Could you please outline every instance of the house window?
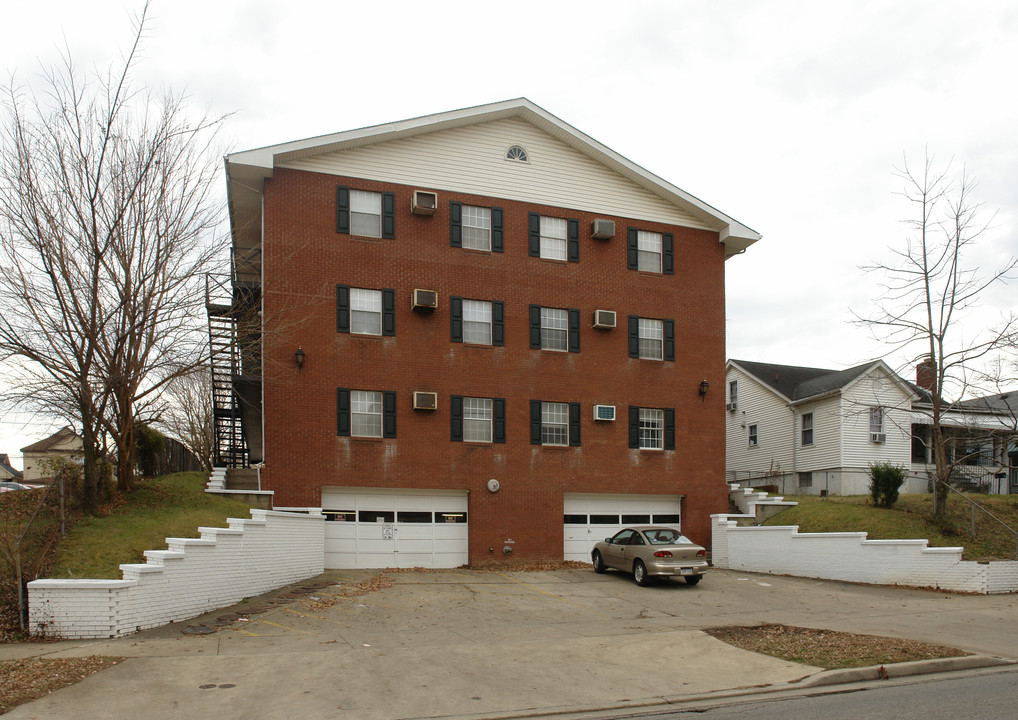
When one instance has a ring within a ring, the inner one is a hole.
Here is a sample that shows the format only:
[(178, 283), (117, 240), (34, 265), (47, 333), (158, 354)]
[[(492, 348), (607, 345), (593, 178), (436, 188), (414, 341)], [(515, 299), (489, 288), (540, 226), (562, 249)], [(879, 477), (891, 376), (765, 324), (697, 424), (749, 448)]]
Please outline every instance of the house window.
[(468, 442), (492, 442), (492, 400), (488, 398), (474, 398), (464, 397), (463, 402), (463, 441)]
[(568, 314), (565, 309), (549, 308), (542, 307), (540, 311), (541, 315), (541, 349), (566, 351), (568, 347)]
[(737, 381), (729, 381), (729, 402), (733, 404), (737, 403), (738, 399), (738, 385)]
[(462, 206), (462, 247), (471, 249), (491, 251), (491, 209), (471, 206)]
[(381, 335), (382, 329), (382, 291), (356, 288), (350, 288), (350, 333), (362, 334)]
[(664, 449), (664, 413), (663, 409), (639, 408), (639, 448), (644, 449)]
[(381, 193), (356, 190), (350, 190), (350, 228), (351, 234), (369, 237), (381, 237), (382, 197)]
[(649, 232), (640, 230), (637, 234), (638, 258), (638, 270), (659, 273), (662, 271), (662, 233)]
[(631, 315), (629, 319), (629, 357), (656, 360), (674, 361), (675, 357), (674, 328), (674, 321), (670, 319), (661, 320), (657, 319), (644, 318)]
[(500, 301), (487, 301), (471, 300), (453, 296), (450, 301), (451, 341), (470, 344), (503, 346), (504, 342), (504, 304)]
[(813, 413), (805, 413), (801, 415), (801, 445), (804, 446), (813, 445), (814, 441), (813, 424)]
[(755, 424), (753, 424), (748, 426), (748, 438), (750, 447), (754, 447), (758, 445), (758, 426)]
[(344, 285), (337, 285), (337, 332), (372, 335), (395, 336), (395, 291), (391, 289), (377, 290), (354, 288)]
[(805, 488), (812, 487), (813, 481), (812, 472), (798, 472), (798, 486), (801, 488)]
[(674, 273), (674, 256), (673, 252), (674, 236), (670, 233), (647, 232), (631, 226), (628, 230), (627, 245), (627, 269), (670, 275)]
[(344, 436), (379, 438), (396, 438), (396, 391), (382, 392), (337, 388), (337, 435)]
[(382, 437), (382, 392), (351, 390), (351, 435), (357, 437)]
[(663, 321), (645, 318), (639, 318), (639, 357), (643, 359), (664, 360), (664, 344)]
[(869, 429), (871, 434), (883, 433), (883, 409), (880, 407), (871, 407), (869, 410)]
[(529, 161), (528, 155), (525, 149), (517, 145), (509, 147), (506, 153), (506, 160), (524, 163), (528, 163)]
[(567, 257), (567, 221), (564, 219), (541, 216), (540, 221), (540, 257), (542, 258), (565, 261)]
[(580, 446), (580, 423), (581, 407), (579, 403), (542, 402), (538, 400), (531, 400), (531, 444), (540, 445), (571, 446)]
[(490, 345), (492, 337), (491, 333), (492, 313), (490, 301), (463, 300), (463, 343)]

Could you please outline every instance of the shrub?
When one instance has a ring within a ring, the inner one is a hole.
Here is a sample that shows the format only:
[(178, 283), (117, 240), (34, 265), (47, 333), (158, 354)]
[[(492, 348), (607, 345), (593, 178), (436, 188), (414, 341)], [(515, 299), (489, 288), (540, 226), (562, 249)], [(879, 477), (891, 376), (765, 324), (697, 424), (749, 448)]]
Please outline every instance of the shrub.
[(905, 479), (905, 468), (887, 463), (879, 463), (870, 465), (870, 482), (869, 487), (871, 499), (877, 507), (891, 508), (898, 499), (900, 489)]

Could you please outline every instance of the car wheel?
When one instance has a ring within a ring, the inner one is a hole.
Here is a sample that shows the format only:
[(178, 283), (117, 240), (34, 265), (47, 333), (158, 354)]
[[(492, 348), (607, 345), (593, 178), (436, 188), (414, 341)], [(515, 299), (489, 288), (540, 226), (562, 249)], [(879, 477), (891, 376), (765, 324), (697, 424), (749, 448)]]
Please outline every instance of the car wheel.
[(595, 550), (592, 555), (592, 559), (594, 571), (599, 574), (603, 574), (606, 569), (603, 559), (599, 551)]
[(644, 563), (640, 560), (635, 560), (633, 567), (633, 573), (634, 579), (638, 586), (645, 587), (651, 583)]
[(690, 585), (695, 585), (700, 582), (702, 576), (696, 575), (692, 576), (685, 576), (685, 582)]

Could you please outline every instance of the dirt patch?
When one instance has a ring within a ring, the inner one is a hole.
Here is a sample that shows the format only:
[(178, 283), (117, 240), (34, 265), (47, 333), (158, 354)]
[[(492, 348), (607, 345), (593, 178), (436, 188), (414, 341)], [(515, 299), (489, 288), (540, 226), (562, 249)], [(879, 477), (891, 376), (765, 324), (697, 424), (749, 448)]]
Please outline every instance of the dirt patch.
[(122, 658), (94, 656), (79, 658), (66, 658), (46, 659), (32, 658), (20, 660), (0, 661), (0, 714), (4, 714), (20, 704), (40, 698), (56, 690), (78, 682), (101, 670), (121, 662)]
[(829, 669), (862, 667), (911, 661), (963, 656), (971, 654), (958, 649), (912, 640), (773, 624), (746, 627), (736, 626), (709, 628), (704, 631), (722, 641), (741, 648), (795, 662)]

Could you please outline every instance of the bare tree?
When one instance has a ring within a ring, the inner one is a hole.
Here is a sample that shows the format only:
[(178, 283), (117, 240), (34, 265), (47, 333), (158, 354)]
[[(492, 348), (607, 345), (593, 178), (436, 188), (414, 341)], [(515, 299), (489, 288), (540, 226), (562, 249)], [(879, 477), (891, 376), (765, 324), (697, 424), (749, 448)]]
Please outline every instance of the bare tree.
[(212, 470), (215, 441), (211, 377), (207, 368), (198, 368), (191, 372), (177, 377), (168, 385), (165, 395), (168, 401), (168, 406), (162, 417), (161, 425), (173, 436), (177, 438), (199, 461), (207, 472)]
[[(923, 363), (928, 370), (928, 399), (931, 431), (929, 440), (936, 468), (934, 487), (934, 513), (941, 516), (945, 513), (949, 478), (961, 456), (949, 452), (942, 422), (952, 403), (961, 400), (969, 388), (974, 365), (998, 352), (1017, 326), (1014, 316), (1003, 318), (1000, 325), (963, 338), (960, 326), (967, 311), (973, 309), (986, 289), (1011, 277), (1018, 262), (1015, 257), (1007, 258), (999, 268), (985, 273), (966, 265), (966, 253), (990, 225), (979, 220), (980, 204), (972, 199), (974, 185), (964, 172), (953, 182), (948, 169), (940, 170), (928, 153), (919, 169), (910, 168), (907, 157), (896, 174), (905, 184), (900, 194), (910, 203), (916, 215), (904, 223), (909, 229), (903, 248), (891, 248), (894, 262), (864, 268), (881, 275), (882, 294), (875, 300), (876, 310), (868, 317), (857, 316), (857, 321), (869, 327), (877, 338), (891, 345), (893, 351), (910, 351), (910, 364)], [(945, 399), (945, 391), (956, 393), (953, 401)]]
[(86, 508), (94, 508), (103, 485), (97, 469), (106, 443), (116, 450), (118, 487), (129, 490), (133, 480), (134, 424), (166, 384), (204, 361), (202, 279), (225, 244), (217, 230), (223, 213), (211, 190), (218, 172), (218, 155), (213, 148), (223, 117), (190, 116), (183, 96), (170, 93), (157, 97), (131, 89), (131, 77), (144, 33), (147, 3), (136, 23), (132, 45), (121, 65), (87, 77), (78, 71), (66, 49), (59, 67), (44, 71), (40, 93), (10, 85), (4, 96), (6, 116), (0, 144), (0, 264), (6, 265), (7, 281), (1, 288), (0, 357), (18, 358), (16, 387), (7, 399), (72, 421), (83, 430)]

